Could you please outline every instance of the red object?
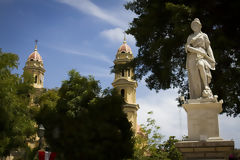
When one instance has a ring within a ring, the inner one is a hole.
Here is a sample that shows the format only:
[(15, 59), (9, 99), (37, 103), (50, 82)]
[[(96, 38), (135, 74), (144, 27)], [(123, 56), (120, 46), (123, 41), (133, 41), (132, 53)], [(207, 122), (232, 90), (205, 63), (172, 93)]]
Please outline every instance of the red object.
[[(54, 152), (48, 152), (42, 151), (38, 151), (38, 154), (39, 160), (54, 160), (56, 156), (56, 153)], [(46, 159), (46, 157), (49, 157), (45, 154), (50, 154), (49, 158)]]
[(51, 152), (49, 160), (54, 160), (56, 156), (56, 152)]
[(44, 160), (45, 158), (45, 152), (43, 151), (38, 151), (38, 154), (39, 160)]

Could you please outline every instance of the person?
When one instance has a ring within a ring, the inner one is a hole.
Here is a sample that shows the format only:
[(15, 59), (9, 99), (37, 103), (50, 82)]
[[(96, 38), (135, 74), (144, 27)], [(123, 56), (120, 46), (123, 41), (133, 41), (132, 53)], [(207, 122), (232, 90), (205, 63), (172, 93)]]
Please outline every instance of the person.
[(188, 36), (187, 43), (186, 42), (185, 48), (187, 55), (186, 66), (188, 73), (188, 79), (189, 87), (190, 99), (207, 98), (213, 98), (212, 90), (208, 87), (211, 81), (212, 76), (211, 75), (211, 71), (209, 70), (215, 70), (215, 64), (216, 64), (210, 44), (207, 34), (201, 32), (202, 25), (201, 24), (200, 19), (196, 18), (192, 21), (191, 25), (191, 29), (192, 29), (194, 33)]

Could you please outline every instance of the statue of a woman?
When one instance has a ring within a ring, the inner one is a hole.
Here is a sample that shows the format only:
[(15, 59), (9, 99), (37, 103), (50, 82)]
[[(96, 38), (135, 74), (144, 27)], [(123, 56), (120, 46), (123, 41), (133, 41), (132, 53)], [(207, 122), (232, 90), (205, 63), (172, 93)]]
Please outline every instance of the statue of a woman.
[(190, 96), (190, 99), (207, 98), (213, 98), (213, 95), (210, 88), (209, 89), (209, 84), (212, 78), (210, 70), (215, 70), (215, 61), (208, 37), (206, 34), (201, 32), (202, 25), (201, 24), (199, 19), (195, 17), (194, 21), (192, 21), (191, 25), (191, 29), (192, 29), (194, 33), (189, 36), (187, 40), (187, 42), (185, 48), (187, 54), (186, 67), (188, 71), (188, 76)]

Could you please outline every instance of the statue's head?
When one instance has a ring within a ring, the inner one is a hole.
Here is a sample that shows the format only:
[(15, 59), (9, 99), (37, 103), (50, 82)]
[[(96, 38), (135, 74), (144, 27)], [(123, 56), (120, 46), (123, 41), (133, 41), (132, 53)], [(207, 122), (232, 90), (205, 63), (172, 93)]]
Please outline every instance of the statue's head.
[(197, 18), (196, 18), (192, 21), (191, 25), (191, 29), (195, 32), (201, 31), (202, 26), (200, 20)]

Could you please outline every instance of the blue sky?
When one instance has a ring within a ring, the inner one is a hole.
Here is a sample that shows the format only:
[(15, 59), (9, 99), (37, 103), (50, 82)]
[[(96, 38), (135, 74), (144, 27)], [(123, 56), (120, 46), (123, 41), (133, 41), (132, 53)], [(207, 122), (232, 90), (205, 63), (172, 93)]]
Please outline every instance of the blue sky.
[[(11, 52), (19, 55), (19, 69), (16, 71), (21, 74), (26, 61), (28, 57), (34, 50), (34, 40), (38, 38), (38, 50), (43, 59), (45, 69), (46, 69), (44, 84), (45, 88), (52, 88), (61, 86), (61, 81), (67, 78), (67, 72), (72, 69), (75, 69), (83, 75), (93, 75), (95, 79), (100, 80), (102, 88), (111, 87), (114, 74), (110, 74), (110, 67), (113, 66), (113, 62), (116, 53), (123, 41), (123, 33), (128, 27), (128, 25), (135, 16), (132, 12), (125, 10), (123, 6), (127, 1), (125, 0), (33, 0), (0, 0), (0, 47), (5, 52)], [(153, 116), (161, 127), (161, 133), (167, 137), (171, 135), (175, 135), (179, 138), (184, 135), (187, 135), (187, 122), (185, 110), (177, 108), (177, 103), (175, 100), (178, 96), (177, 91), (173, 89), (156, 93), (146, 88), (144, 81), (140, 81), (137, 90), (137, 102), (140, 106), (138, 113), (138, 121), (140, 124), (146, 121), (148, 111), (155, 111)], [(233, 138), (238, 148), (240, 148), (240, 128), (238, 127), (240, 122), (239, 118), (231, 118), (221, 115), (219, 119), (220, 127), (220, 134), (224, 139), (228, 140)], [(127, 42), (136, 56), (137, 50), (135, 44), (135, 39), (131, 36), (127, 34)]]
[[(107, 87), (112, 82), (109, 73), (115, 54), (123, 39), (123, 31), (127, 29), (128, 23), (133, 15), (127, 13), (123, 6), (124, 1), (104, 1), (104, 3), (98, 3), (102, 1), (72, 0), (38, 0), (34, 1), (30, 0), (0, 0), (1, 37), (0, 42), (2, 50), (18, 54), (20, 58), (20, 73), (28, 56), (34, 50), (34, 40), (39, 39), (38, 48), (39, 52), (43, 58), (46, 70), (45, 77), (45, 87), (50, 88), (60, 86), (62, 80), (65, 78), (68, 71), (74, 68), (84, 75), (93, 74), (98, 79), (102, 79), (103, 87)], [(129, 36), (129, 44), (135, 45), (134, 39)], [(136, 53), (136, 48), (132, 48)]]

